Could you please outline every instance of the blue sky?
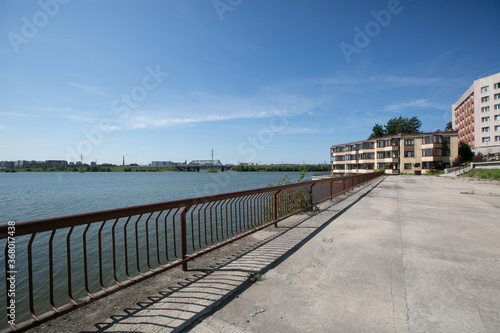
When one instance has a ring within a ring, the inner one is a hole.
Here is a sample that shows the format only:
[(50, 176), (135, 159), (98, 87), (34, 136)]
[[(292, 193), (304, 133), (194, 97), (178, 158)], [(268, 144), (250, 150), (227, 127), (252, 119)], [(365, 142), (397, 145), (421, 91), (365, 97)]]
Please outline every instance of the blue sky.
[(211, 158), (211, 149), (223, 163), (249, 162), (260, 163), (328, 163), (330, 145), (366, 139), (375, 123), (385, 124), (390, 118), (417, 116), (422, 122), (422, 131), (442, 130), (451, 119), (451, 106), (477, 78), (500, 72), (498, 29), (499, 1), (389, 1), (223, 0), (105, 1), (49, 0), (33, 1), (1, 0), (0, 9), (0, 160), (32, 160), (63, 159), (76, 162), (82, 153), (84, 162), (121, 163), (124, 155), (127, 163), (147, 164), (154, 160), (180, 161)]

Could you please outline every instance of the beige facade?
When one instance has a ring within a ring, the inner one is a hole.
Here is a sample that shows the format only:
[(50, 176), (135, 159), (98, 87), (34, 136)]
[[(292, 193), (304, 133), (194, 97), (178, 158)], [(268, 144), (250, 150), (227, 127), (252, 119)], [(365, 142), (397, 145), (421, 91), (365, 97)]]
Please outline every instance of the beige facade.
[(459, 132), (458, 137), (459, 141), (466, 141), (476, 152), (480, 152), (485, 155), (489, 153), (496, 153), (500, 152), (500, 72), (474, 81), (472, 85), (452, 106), (452, 119), (453, 129)]
[(333, 173), (368, 173), (385, 166), (387, 174), (398, 174), (402, 173), (413, 174), (424, 174), (433, 169), (442, 169), (449, 167), (458, 154), (458, 133), (454, 131), (442, 132), (405, 134), (379, 138), (332, 146), (331, 151), (331, 164)]

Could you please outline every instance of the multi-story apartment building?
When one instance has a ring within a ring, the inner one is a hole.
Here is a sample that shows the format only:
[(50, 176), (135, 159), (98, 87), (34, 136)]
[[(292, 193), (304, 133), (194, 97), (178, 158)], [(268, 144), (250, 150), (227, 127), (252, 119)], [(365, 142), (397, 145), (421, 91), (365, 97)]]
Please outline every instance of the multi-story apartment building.
[(449, 166), (458, 154), (458, 133), (454, 131), (443, 132), (403, 134), (331, 146), (331, 164), (333, 173), (368, 173), (385, 166), (387, 174), (407, 173), (412, 174), (424, 174), (433, 169), (443, 169)]
[(480, 152), (485, 155), (489, 153), (496, 153), (500, 152), (500, 72), (474, 81), (472, 86), (463, 94), (457, 102), (452, 105), (452, 119), (453, 129), (458, 131), (458, 140), (467, 142), (476, 153)]

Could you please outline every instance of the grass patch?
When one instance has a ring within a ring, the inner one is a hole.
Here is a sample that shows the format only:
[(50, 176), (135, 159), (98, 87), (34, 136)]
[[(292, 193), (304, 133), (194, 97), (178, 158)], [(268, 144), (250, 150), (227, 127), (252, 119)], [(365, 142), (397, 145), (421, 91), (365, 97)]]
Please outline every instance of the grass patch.
[(257, 273), (250, 273), (249, 272), (248, 277), (251, 282), (256, 282), (260, 280), (261, 280), (262, 276), (261, 274)]
[(459, 175), (458, 177), (464, 177), (480, 179), (489, 180), (500, 180), (500, 169), (473, 169), (469, 171)]
[(428, 171), (425, 175), (436, 175), (443, 174), (444, 172), (444, 170), (438, 170), (432, 169)]

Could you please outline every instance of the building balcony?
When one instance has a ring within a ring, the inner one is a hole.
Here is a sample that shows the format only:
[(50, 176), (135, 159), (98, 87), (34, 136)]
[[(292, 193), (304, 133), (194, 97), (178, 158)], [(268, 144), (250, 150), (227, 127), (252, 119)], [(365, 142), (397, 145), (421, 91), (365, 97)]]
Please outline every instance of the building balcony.
[(442, 161), (443, 159), (443, 157), (441, 156), (423, 156), (422, 158), (422, 162), (427, 162)]
[(377, 163), (386, 163), (395, 162), (399, 162), (399, 158), (397, 157), (394, 157), (390, 158), (377, 158)]
[(383, 147), (379, 147), (378, 146), (377, 151), (395, 151), (399, 150), (399, 145), (393, 145), (389, 146)]
[(428, 144), (422, 144), (422, 149), (427, 149), (438, 148), (442, 148), (443, 143), (430, 143)]

